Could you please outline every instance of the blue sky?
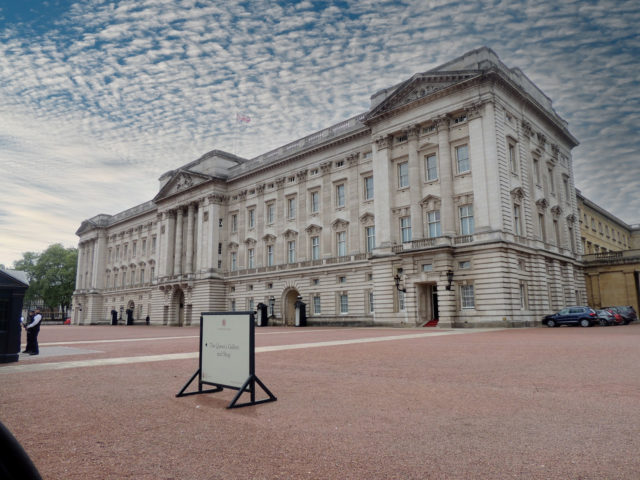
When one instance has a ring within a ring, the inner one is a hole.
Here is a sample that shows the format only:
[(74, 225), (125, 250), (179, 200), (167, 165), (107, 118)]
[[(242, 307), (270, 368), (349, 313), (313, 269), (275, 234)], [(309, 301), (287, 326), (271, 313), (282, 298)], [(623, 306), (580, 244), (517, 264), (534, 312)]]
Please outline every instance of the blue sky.
[[(103, 0), (5, 0), (0, 3), (0, 247), (0, 263), (9, 266), (26, 251), (43, 251), (50, 243), (78, 244), (74, 233), (82, 221), (99, 213), (113, 214), (151, 199), (157, 193), (159, 176), (216, 148), (250, 158), (367, 110), (371, 94), (483, 45), (492, 48), (508, 66), (519, 67), (548, 95), (581, 144), (573, 152), (576, 185), (584, 195), (630, 224), (640, 223), (640, 134), (640, 4), (636, 1), (535, 0), (474, 2), (437, 0), (282, 1), (138, 0), (107, 1)], [(237, 111), (252, 118), (237, 137), (235, 120)]]

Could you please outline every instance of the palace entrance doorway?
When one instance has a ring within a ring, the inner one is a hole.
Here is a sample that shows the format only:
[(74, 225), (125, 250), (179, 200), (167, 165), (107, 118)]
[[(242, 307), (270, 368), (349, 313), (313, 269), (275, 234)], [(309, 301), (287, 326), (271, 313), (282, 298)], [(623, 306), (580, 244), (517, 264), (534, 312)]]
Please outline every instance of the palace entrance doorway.
[(285, 326), (295, 326), (295, 305), (297, 298), (300, 294), (296, 289), (290, 289), (284, 292), (283, 299), (283, 320)]
[(439, 318), (438, 305), (437, 285), (434, 283), (425, 283), (423, 284), (416, 284), (416, 289), (418, 312), (417, 324), (421, 326), (436, 326)]

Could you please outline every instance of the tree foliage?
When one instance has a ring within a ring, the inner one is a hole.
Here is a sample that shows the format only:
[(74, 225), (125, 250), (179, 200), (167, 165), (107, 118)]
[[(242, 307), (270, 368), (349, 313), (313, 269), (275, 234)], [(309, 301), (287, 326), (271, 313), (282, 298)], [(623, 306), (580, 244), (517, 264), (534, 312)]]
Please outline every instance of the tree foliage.
[(65, 248), (60, 244), (53, 244), (40, 254), (33, 252), (25, 252), (21, 260), (14, 262), (14, 269), (25, 271), (30, 279), (29, 287), (25, 295), (25, 303), (29, 304), (40, 299), (49, 310), (60, 306), (65, 310), (70, 306), (75, 283), (77, 260), (77, 248)]

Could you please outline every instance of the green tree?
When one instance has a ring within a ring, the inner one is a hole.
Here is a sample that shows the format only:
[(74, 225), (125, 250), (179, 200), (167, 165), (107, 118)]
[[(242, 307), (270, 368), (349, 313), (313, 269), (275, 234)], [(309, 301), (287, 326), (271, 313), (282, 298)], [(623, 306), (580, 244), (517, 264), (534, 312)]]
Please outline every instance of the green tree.
[(23, 259), (14, 263), (14, 268), (28, 272), (30, 284), (25, 297), (25, 303), (38, 299), (41, 299), (45, 306), (52, 310), (60, 305), (65, 313), (71, 304), (72, 295), (75, 287), (75, 282), (77, 259), (77, 248), (65, 248), (60, 244), (53, 244), (40, 254), (29, 252), (23, 253)]

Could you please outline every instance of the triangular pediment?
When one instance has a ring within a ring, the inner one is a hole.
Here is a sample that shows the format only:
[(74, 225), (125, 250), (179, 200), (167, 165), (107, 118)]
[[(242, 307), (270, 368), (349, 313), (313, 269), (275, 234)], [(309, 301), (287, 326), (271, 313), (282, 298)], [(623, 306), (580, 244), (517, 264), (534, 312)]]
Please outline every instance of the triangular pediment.
[(153, 200), (155, 202), (164, 199), (191, 189), (211, 180), (211, 176), (187, 170), (180, 169), (176, 171), (169, 181), (164, 185)]
[(370, 119), (391, 111), (403, 106), (425, 98), (441, 90), (479, 75), (481, 73), (477, 71), (462, 71), (458, 72), (430, 72), (417, 74), (397, 87), (395, 91), (368, 113), (367, 118)]

